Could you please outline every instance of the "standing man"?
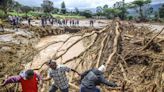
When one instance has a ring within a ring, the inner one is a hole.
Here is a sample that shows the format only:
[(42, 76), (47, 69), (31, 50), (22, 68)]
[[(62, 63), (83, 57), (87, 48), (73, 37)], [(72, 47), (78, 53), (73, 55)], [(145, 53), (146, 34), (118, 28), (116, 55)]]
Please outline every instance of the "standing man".
[(12, 22), (13, 18), (12, 20), (13, 16), (9, 15), (8, 18), (9, 21), (12, 26)]
[(100, 89), (96, 87), (97, 85), (104, 84), (111, 87), (117, 87), (117, 85), (115, 83), (108, 81), (104, 78), (103, 74), (105, 71), (106, 70), (104, 65), (101, 65), (103, 66), (99, 66), (101, 67), (97, 69), (92, 69), (85, 72), (81, 75), (81, 83), (80, 92), (100, 92)]
[(48, 65), (50, 69), (49, 68), (48, 75), (50, 75), (46, 78), (42, 80), (45, 81), (47, 81), (52, 79), (53, 77), (54, 83), (51, 87), (50, 86), (49, 92), (56, 92), (59, 88), (61, 92), (69, 92), (69, 83), (68, 79), (66, 75), (66, 72), (68, 72), (72, 71), (78, 74), (79, 76), (80, 74), (78, 72), (65, 66), (61, 65), (56, 65), (58, 64), (54, 61), (56, 60), (51, 60), (47, 62), (46, 61), (46, 65)]
[(18, 27), (16, 19), (16, 16), (13, 16), (12, 20), (13, 19), (12, 21), (13, 25), (13, 29), (14, 31), (16, 27), (16, 31), (18, 31)]
[(0, 32), (2, 30), (3, 33), (4, 31), (3, 22), (1, 18), (0, 21), (0, 26), (1, 28)]
[(72, 24), (74, 27), (75, 23), (74, 19), (72, 19), (72, 20)]
[(68, 19), (65, 19), (66, 23), (66, 25), (67, 27)]
[(16, 16), (16, 24), (19, 25), (20, 20), (19, 16)]
[(69, 19), (70, 23), (70, 26), (72, 26), (72, 19)]
[(45, 23), (43, 15), (41, 18), (41, 23), (42, 27), (45, 27)]
[(31, 19), (32, 18), (28, 17), (28, 25), (31, 26)]
[(79, 26), (79, 19), (77, 19), (77, 26)]
[(94, 21), (92, 20), (90, 20), (90, 26), (93, 27), (93, 25)]
[(4, 81), (2, 85), (1, 84), (2, 87), (10, 83), (21, 83), (22, 88), (22, 92), (38, 92), (38, 88), (37, 84), (38, 86), (38, 81), (42, 80), (41, 79), (40, 75), (39, 75), (32, 70), (30, 69), (28, 70), (23, 72), (19, 75), (10, 77)]

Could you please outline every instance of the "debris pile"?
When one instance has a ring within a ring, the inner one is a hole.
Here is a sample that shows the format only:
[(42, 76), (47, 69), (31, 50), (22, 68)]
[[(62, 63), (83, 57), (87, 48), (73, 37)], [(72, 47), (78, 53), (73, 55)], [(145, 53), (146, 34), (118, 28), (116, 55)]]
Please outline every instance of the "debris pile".
[[(153, 31), (148, 27), (143, 26), (141, 27), (137, 27), (132, 24), (123, 23), (118, 20), (114, 20), (111, 24), (108, 25), (104, 28), (100, 30), (93, 30), (84, 29), (79, 32), (75, 34), (71, 34), (72, 36), (67, 39), (67, 40), (63, 42), (63, 46), (72, 37), (79, 36), (80, 34), (81, 38), (70, 45), (66, 47), (67, 48), (61, 52), (63, 53), (55, 53), (52, 59), (56, 60), (60, 58), (65, 54), (66, 54), (69, 49), (80, 41), (86, 41), (83, 43), (87, 43), (85, 50), (78, 55), (70, 59), (60, 63), (66, 64), (66, 65), (70, 66), (75, 69), (81, 73), (89, 69), (94, 68), (98, 68), (101, 64), (105, 64), (107, 68), (107, 72), (105, 74), (108, 79), (115, 82), (121, 86), (121, 89), (109, 88), (103, 87), (105, 86), (100, 86), (102, 92), (110, 92), (108, 91), (115, 92), (163, 92), (164, 90), (164, 36), (163, 32), (164, 28), (160, 31)], [(69, 76), (70, 82), (71, 92), (78, 92), (79, 86), (79, 79), (72, 72)], [(30, 31), (38, 31), (38, 36), (41, 37), (48, 35), (50, 35), (45, 32), (41, 31), (38, 28), (34, 29)], [(46, 69), (42, 69), (41, 65), (38, 69), (46, 77)], [(43, 88), (49, 88), (50, 83), (46, 83)], [(61, 34), (66, 32), (62, 30)], [(44, 89), (46, 92), (48, 89)]]

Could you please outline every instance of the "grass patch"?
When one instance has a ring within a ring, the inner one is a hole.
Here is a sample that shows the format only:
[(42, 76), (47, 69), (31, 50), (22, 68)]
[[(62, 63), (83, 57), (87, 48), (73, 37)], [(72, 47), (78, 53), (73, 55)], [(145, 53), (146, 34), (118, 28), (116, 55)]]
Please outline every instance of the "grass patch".
[(16, 16), (22, 16), (20, 17), (27, 15), (25, 13), (21, 13), (13, 12), (8, 12), (9, 15)]
[[(85, 17), (84, 16), (74, 15), (65, 15), (55, 14), (51, 14), (53, 17), (58, 18), (70, 18), (81, 19), (85, 19)], [(47, 14), (36, 12), (30, 11), (28, 14), (27, 12), (27, 16), (35, 17), (39, 17), (43, 15), (45, 16)], [(11, 12), (7, 13), (14, 16), (19, 16), (23, 17), (26, 16), (26, 14), (24, 13)]]
[(85, 17), (84, 16), (74, 15), (62, 15), (56, 14), (52, 14), (53, 17), (58, 18), (70, 18), (81, 19), (85, 19)]

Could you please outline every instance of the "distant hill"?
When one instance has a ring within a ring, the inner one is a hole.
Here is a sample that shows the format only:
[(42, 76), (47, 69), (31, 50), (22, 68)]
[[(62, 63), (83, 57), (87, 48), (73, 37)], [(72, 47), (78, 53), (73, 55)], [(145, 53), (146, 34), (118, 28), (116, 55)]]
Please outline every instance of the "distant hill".
[[(162, 3), (154, 4), (150, 4), (150, 7), (152, 7), (154, 12), (157, 11), (158, 11), (158, 10), (162, 5), (163, 4), (164, 4), (164, 2)], [(85, 9), (79, 9), (80, 11), (89, 10), (93, 13), (96, 13), (96, 8), (87, 8)], [(128, 9), (129, 15), (133, 15), (132, 16), (137, 14), (135, 9)], [(67, 11), (75, 11), (75, 9), (67, 9)]]
[(158, 10), (164, 3), (159, 3), (161, 4), (152, 4), (151, 7), (152, 7), (154, 11), (158, 11)]
[[(79, 11), (89, 10), (93, 13), (96, 13), (96, 8), (87, 8), (85, 9), (79, 9)], [(73, 12), (76, 10), (74, 9), (67, 9), (68, 12), (72, 11)]]
[[(150, 8), (151, 6), (153, 8), (153, 12), (158, 12), (159, 9), (164, 3), (160, 3), (158, 4), (150, 4)], [(128, 13), (130, 13), (127, 15), (132, 16), (137, 16), (138, 14), (135, 9), (128, 9)]]

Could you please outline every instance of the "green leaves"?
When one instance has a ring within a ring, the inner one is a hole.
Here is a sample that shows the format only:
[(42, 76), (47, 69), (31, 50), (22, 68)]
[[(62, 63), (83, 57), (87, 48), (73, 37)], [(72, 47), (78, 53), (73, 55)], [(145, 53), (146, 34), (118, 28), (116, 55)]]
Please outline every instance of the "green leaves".
[(13, 4), (13, 0), (0, 0), (0, 9), (2, 9), (6, 15), (7, 14), (7, 10), (8, 12), (9, 8), (10, 10)]
[(27, 13), (31, 10), (32, 10), (32, 8), (28, 6), (22, 6), (21, 9), (22, 12)]
[(160, 18), (164, 18), (164, 3), (160, 8), (159, 10), (159, 14)]
[(41, 4), (41, 5), (45, 13), (51, 13), (49, 12), (53, 11), (54, 7), (53, 6), (53, 2), (48, 0), (44, 1), (43, 0), (43, 4)]
[(131, 3), (133, 4), (137, 7), (138, 6), (145, 6), (143, 5), (151, 3), (151, 0), (136, 0)]
[(61, 12), (62, 14), (66, 14), (66, 8), (64, 0), (61, 4)]
[(136, 0), (134, 1), (130, 4), (132, 8), (136, 8), (135, 7), (139, 9), (140, 10), (136, 10), (139, 11), (140, 17), (142, 19), (144, 19), (143, 10), (143, 6), (147, 4), (151, 3), (151, 0)]

